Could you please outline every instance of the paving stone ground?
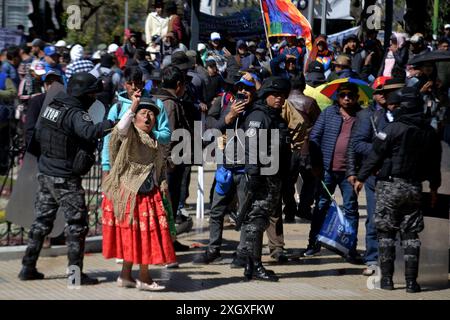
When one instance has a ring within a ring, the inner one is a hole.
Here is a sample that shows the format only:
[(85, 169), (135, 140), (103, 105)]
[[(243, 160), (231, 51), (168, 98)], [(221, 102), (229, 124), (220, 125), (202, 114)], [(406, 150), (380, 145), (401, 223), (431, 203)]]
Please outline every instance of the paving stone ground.
[[(204, 300), (208, 299), (227, 300), (277, 300), (281, 299), (292, 300), (312, 300), (335, 299), (354, 300), (367, 299), (371, 300), (398, 299), (450, 299), (450, 289), (436, 290), (427, 290), (418, 294), (407, 294), (401, 284), (392, 292), (376, 289), (370, 291), (367, 287), (367, 277), (362, 276), (361, 272), (364, 267), (348, 264), (343, 259), (329, 251), (323, 250), (320, 256), (293, 261), (283, 265), (276, 264), (270, 260), (265, 249), (264, 263), (281, 277), (279, 283), (270, 283), (259, 281), (243, 282), (242, 269), (233, 269), (229, 267), (233, 252), (238, 240), (238, 233), (228, 226), (224, 233), (225, 243), (222, 262), (205, 266), (193, 265), (191, 262), (194, 256), (202, 252), (202, 248), (195, 248), (188, 252), (178, 254), (180, 265), (178, 269), (167, 269), (161, 266), (151, 267), (151, 273), (155, 280), (168, 287), (165, 292), (142, 292), (135, 289), (117, 288), (115, 281), (119, 274), (120, 266), (113, 260), (105, 260), (100, 253), (88, 254), (85, 259), (85, 271), (92, 276), (98, 277), (101, 281), (99, 285), (69, 290), (65, 275), (66, 256), (41, 258), (38, 263), (38, 269), (46, 274), (45, 280), (24, 282), (17, 280), (17, 274), (20, 268), (20, 260), (0, 261), (0, 299), (51, 300), (66, 300), (77, 299), (84, 300), (127, 299), (150, 300), (158, 299), (181, 300)], [(309, 225), (304, 223), (286, 225), (286, 248), (303, 248), (306, 244)], [(207, 243), (207, 221), (196, 221), (192, 232), (182, 237), (179, 241), (190, 245)]]
[[(22, 282), (16, 277), (20, 269), (20, 259), (0, 261), (0, 299), (53, 300), (70, 300), (74, 299), (87, 300), (206, 300), (214, 299), (221, 300), (333, 300), (337, 299), (350, 300), (379, 300), (406, 299), (421, 300), (427, 299), (440, 300), (450, 300), (450, 281), (444, 289), (428, 288), (417, 294), (406, 294), (403, 284), (397, 284), (396, 290), (390, 292), (378, 289), (368, 290), (367, 282), (368, 278), (360, 274), (364, 267), (346, 263), (342, 258), (331, 252), (323, 249), (320, 256), (309, 258), (304, 258), (281, 265), (277, 264), (270, 260), (267, 247), (264, 251), (263, 263), (281, 277), (278, 283), (270, 283), (259, 281), (243, 282), (243, 269), (230, 269), (230, 263), (240, 235), (230, 225), (226, 225), (224, 236), (223, 260), (219, 263), (205, 266), (193, 265), (192, 261), (195, 255), (201, 254), (204, 249), (197, 245), (206, 246), (208, 237), (208, 215), (202, 220), (195, 219), (195, 211), (189, 211), (194, 217), (194, 227), (192, 231), (179, 237), (181, 242), (196, 247), (187, 253), (178, 253), (179, 269), (167, 269), (162, 266), (151, 267), (151, 273), (154, 279), (168, 288), (162, 292), (142, 292), (135, 289), (118, 288), (115, 283), (121, 266), (113, 260), (105, 260), (100, 253), (87, 254), (85, 258), (85, 272), (92, 276), (98, 277), (101, 281), (99, 285), (74, 289), (68, 289), (65, 273), (67, 258), (63, 256), (39, 258), (38, 269), (46, 274), (46, 280)], [(298, 224), (284, 224), (286, 248), (291, 249), (306, 248), (309, 223), (298, 221)], [(365, 198), (363, 193), (360, 197), (360, 215), (358, 249), (362, 252), (364, 246)], [(194, 169), (188, 203), (194, 206), (196, 199), (196, 173)], [(205, 186), (210, 186), (213, 178), (213, 169), (205, 168)], [(209, 198), (209, 187), (205, 187), (205, 199)], [(337, 203), (343, 203), (338, 192)]]

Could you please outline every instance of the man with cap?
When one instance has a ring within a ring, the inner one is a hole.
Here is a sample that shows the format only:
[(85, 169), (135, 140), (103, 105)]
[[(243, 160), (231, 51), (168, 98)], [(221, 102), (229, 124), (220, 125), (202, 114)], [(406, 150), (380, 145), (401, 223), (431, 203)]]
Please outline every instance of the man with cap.
[[(377, 134), (381, 134), (389, 121), (387, 114), (389, 112), (386, 100), (390, 93), (403, 87), (405, 81), (382, 76), (375, 79), (372, 86), (375, 90), (373, 94), (373, 102), (368, 108), (364, 109), (357, 113), (355, 123), (353, 127), (347, 151), (347, 167), (346, 172), (347, 180), (354, 186), (357, 174), (362, 165), (369, 155), (372, 149), (372, 144)], [(375, 208), (375, 175), (371, 175), (367, 180), (365, 185), (365, 189), (367, 205), (366, 233), (365, 240), (366, 248), (364, 260), (367, 267), (363, 270), (363, 275), (369, 276), (375, 273), (375, 268), (378, 264), (378, 245), (376, 229), (374, 224)]]
[[(47, 46), (44, 48), (45, 58), (44, 56), (45, 62), (45, 68), (46, 72), (50, 71), (51, 70), (61, 74), (63, 81), (66, 86), (67, 82), (67, 79), (59, 62), (60, 55), (57, 51), (55, 46)], [(45, 80), (45, 74), (42, 79)]]
[(443, 37), (447, 39), (446, 40), (450, 43), (450, 24), (445, 24), (444, 29), (444, 33)]
[(77, 73), (82, 72), (90, 72), (94, 67), (93, 62), (84, 58), (84, 50), (82, 46), (78, 44), (76, 44), (71, 48), (70, 53), (71, 62), (67, 65), (66, 72), (66, 76), (69, 81), (71, 77), (71, 76)]
[(416, 33), (409, 39), (410, 45), (410, 58), (412, 58), (416, 56), (424, 53), (429, 52), (429, 50), (425, 43), (425, 39), (422, 33)]
[(352, 61), (350, 56), (345, 54), (342, 54), (336, 58), (337, 59), (331, 63), (334, 65), (334, 71), (330, 73), (330, 74), (327, 79), (327, 83), (337, 79), (350, 77), (353, 78), (359, 79), (360, 78), (359, 74), (352, 70)]
[(298, 66), (298, 57), (288, 51), (285, 53), (281, 53), (275, 57), (270, 61), (270, 65), (272, 73), (272, 75), (276, 76), (280, 76), (287, 79), (291, 79), (299, 75), (303, 71)]
[[(240, 205), (240, 218), (242, 222), (241, 233), (241, 251), (247, 258), (244, 274), (246, 281), (254, 278), (267, 281), (278, 281), (278, 277), (264, 268), (261, 261), (263, 238), (263, 234), (269, 225), (269, 218), (275, 215), (281, 194), (281, 177), (285, 175), (283, 171), (289, 168), (290, 139), (286, 122), (281, 117), (282, 108), (291, 88), (290, 81), (281, 77), (271, 77), (266, 79), (258, 92), (258, 99), (252, 106), (245, 118), (243, 128), (245, 132), (245, 172), (247, 180), (246, 187), (246, 198)], [(266, 150), (265, 155), (270, 158), (262, 159), (263, 153), (257, 151)]]
[(354, 188), (357, 193), (373, 172), (377, 172), (375, 224), (377, 230), (379, 245), (379, 257), (381, 272), (381, 289), (394, 290), (393, 278), (395, 257), (395, 240), (398, 231), (400, 233), (401, 243), (404, 250), (406, 291), (410, 293), (420, 292), (421, 288), (417, 282), (420, 250), (420, 241), (418, 235), (424, 228), (423, 216), (421, 212), (422, 182), (428, 179), (431, 192), (431, 208), (435, 205), (437, 197), (437, 191), (441, 183), (440, 163), (442, 150), (440, 140), (435, 131), (427, 122), (423, 116), (423, 112), (417, 92), (411, 88), (406, 87), (390, 94), (387, 100), (387, 104), (394, 114), (394, 121), (385, 127), (382, 134), (375, 137), (371, 153), (363, 164), (358, 174)]
[(307, 71), (305, 79), (307, 84), (312, 87), (315, 88), (325, 83), (326, 82), (324, 66), (323, 64), (317, 61), (312, 61), (309, 65)]
[(81, 176), (87, 173), (95, 161), (94, 152), (97, 145), (97, 140), (105, 136), (115, 123), (107, 119), (95, 126), (87, 111), (95, 100), (95, 96), (101, 89), (101, 83), (92, 75), (84, 71), (73, 76), (68, 85), (67, 93), (61, 92), (54, 99), (42, 112), (39, 118), (36, 130), (30, 146), (38, 158), (38, 167), (39, 173), (37, 177), (39, 185), (35, 206), (36, 210), (36, 218), (30, 229), (28, 246), (22, 261), (22, 269), (19, 274), (20, 280), (30, 280), (43, 279), (44, 275), (36, 270), (36, 264), (45, 238), (51, 231), (58, 211), (64, 213), (67, 224), (65, 230), (68, 249), (68, 267), (75, 266), (79, 268), (81, 273), (81, 285), (88, 285), (98, 283), (97, 279), (93, 279), (82, 272), (85, 243), (85, 238), (88, 232), (88, 212), (86, 206), (84, 192), (81, 182)]
[(221, 74), (224, 74), (227, 68), (227, 57), (230, 57), (232, 54), (228, 50), (223, 44), (221, 35), (217, 32), (211, 32), (210, 37), (208, 55), (208, 59), (214, 59), (217, 65), (218, 69)]
[[(223, 96), (216, 99), (207, 117), (207, 126), (221, 131), (223, 135), (219, 147), (222, 151), (224, 155), (224, 159), (219, 159), (224, 165), (218, 167), (216, 174), (216, 185), (213, 191), (213, 195), (209, 222), (210, 226), (210, 235), (208, 247), (203, 254), (194, 259), (194, 264), (207, 264), (218, 261), (222, 259), (220, 252), (222, 243), (222, 239), (224, 218), (236, 196), (237, 196), (239, 204), (244, 202), (246, 190), (245, 164), (239, 157), (242, 153), (244, 146), (237, 136), (238, 134), (237, 129), (243, 129), (245, 121), (246, 113), (251, 106), (256, 96), (257, 85), (260, 86), (259, 82), (251, 74), (247, 74), (239, 78), (237, 73), (231, 74), (227, 81), (231, 82), (236, 76), (239, 80), (230, 85), (233, 89), (229, 91), (230, 98), (227, 93)], [(243, 243), (241, 242), (238, 248), (236, 256), (232, 263), (232, 267), (242, 267), (245, 262), (245, 255), (242, 251)], [(225, 175), (229, 176), (227, 183), (221, 179)], [(227, 136), (226, 133), (233, 132), (232, 136)], [(237, 99), (237, 95), (242, 96)]]
[(255, 51), (255, 56), (256, 60), (255, 61), (255, 66), (257, 67), (261, 67), (269, 71), (270, 71), (270, 61), (267, 56), (267, 51), (265, 47), (258, 47)]
[[(356, 84), (346, 82), (340, 85), (336, 92), (337, 98), (334, 104), (324, 109), (318, 118), (310, 134), (310, 141), (311, 161), (316, 174), (323, 170), (323, 172), (320, 176), (330, 193), (333, 194), (338, 185), (343, 196), (343, 201), (344, 213), (354, 230), (358, 230), (358, 220), (359, 218), (357, 196), (353, 189), (353, 186), (346, 180), (346, 154), (352, 128), (356, 119), (356, 113), (362, 109), (358, 103), (358, 88)], [(325, 188), (321, 187), (319, 198), (314, 209), (309, 237), (309, 243), (307, 249), (304, 253), (304, 256), (311, 256), (319, 254), (321, 247), (317, 240), (317, 237), (323, 225), (326, 215), (331, 204), (330, 196)], [(361, 258), (356, 251), (356, 240), (354, 246), (345, 258), (348, 262), (356, 264), (362, 263)]]
[(35, 38), (31, 43), (32, 50), (32, 54), (41, 60), (44, 60), (45, 53), (44, 52), (44, 48), (46, 47), (46, 43), (42, 40), (38, 38)]

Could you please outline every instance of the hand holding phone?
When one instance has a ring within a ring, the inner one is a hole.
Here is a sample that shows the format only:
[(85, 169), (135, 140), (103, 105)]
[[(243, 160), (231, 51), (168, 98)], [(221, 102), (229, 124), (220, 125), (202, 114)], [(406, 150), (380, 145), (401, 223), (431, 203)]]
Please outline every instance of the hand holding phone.
[(239, 103), (246, 102), (248, 98), (246, 94), (238, 92), (236, 95), (236, 99), (237, 103)]

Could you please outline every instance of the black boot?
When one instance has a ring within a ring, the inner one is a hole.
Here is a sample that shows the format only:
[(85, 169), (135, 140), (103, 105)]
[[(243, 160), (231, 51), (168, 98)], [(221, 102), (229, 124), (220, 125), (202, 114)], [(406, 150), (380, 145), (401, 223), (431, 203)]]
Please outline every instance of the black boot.
[(33, 280), (40, 280), (44, 278), (44, 274), (38, 272), (36, 268), (23, 266), (18, 276), (20, 280), (24, 281)]
[(247, 257), (247, 261), (244, 269), (244, 273), (245, 281), (249, 281), (252, 280), (254, 272), (254, 262), (252, 258), (251, 257)]
[(380, 284), (381, 289), (386, 290), (394, 290), (394, 285), (392, 277), (384, 277), (384, 275), (381, 279)]
[(261, 262), (258, 262), (254, 264), (254, 269), (253, 276), (257, 279), (265, 281), (277, 282), (279, 279), (272, 270), (272, 272), (269, 272), (271, 271), (265, 269)]
[(44, 274), (37, 271), (36, 266), (38, 258), (44, 242), (45, 235), (44, 235), (37, 231), (30, 230), (29, 235), (29, 239), (27, 248), (24, 256), (22, 260), (22, 268), (18, 276), (20, 280), (24, 281), (31, 280), (38, 280), (44, 278)]
[(393, 290), (394, 288), (393, 280), (395, 256), (395, 240), (391, 237), (387, 238), (379, 238), (379, 254), (381, 274), (381, 281), (380, 285), (381, 289), (388, 290)]
[(402, 239), (402, 244), (404, 249), (405, 269), (406, 292), (411, 293), (416, 293), (421, 291), (421, 287), (416, 280), (418, 276), (419, 263), (420, 249), (420, 241), (418, 238), (417, 234), (407, 234), (403, 240)]

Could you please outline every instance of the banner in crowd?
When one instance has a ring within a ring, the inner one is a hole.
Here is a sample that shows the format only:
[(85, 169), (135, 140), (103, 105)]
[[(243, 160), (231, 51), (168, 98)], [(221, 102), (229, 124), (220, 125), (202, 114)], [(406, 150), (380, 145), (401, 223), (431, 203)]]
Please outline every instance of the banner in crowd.
[(21, 42), (21, 36), (14, 31), (6, 28), (0, 28), (0, 49), (3, 49), (13, 45), (19, 46)]
[(256, 9), (250, 9), (248, 10), (244, 10), (228, 16), (221, 17), (200, 13), (199, 22), (200, 35), (199, 37), (201, 42), (208, 42), (210, 39), (210, 34), (213, 32), (219, 32), (222, 36), (222, 40), (228, 36), (234, 39), (241, 39), (246, 40), (253, 39), (257, 37), (261, 38), (265, 37), (263, 22), (260, 11)]
[(262, 5), (266, 23), (268, 36), (302, 36), (306, 41), (306, 46), (310, 51), (312, 47), (311, 38), (311, 27), (308, 21), (290, 0), (262, 0)]

